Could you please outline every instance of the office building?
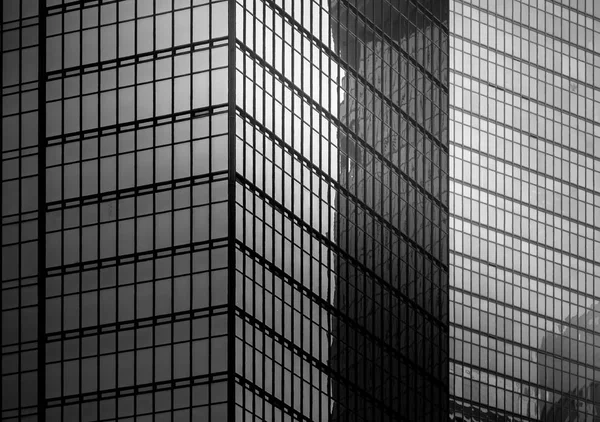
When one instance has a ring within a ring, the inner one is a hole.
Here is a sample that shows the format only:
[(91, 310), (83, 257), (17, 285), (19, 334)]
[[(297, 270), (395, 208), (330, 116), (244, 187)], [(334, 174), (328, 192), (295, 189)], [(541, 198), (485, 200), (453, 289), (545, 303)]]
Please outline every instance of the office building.
[(132, 0), (96, 2), (8, 0), (3, 2), (2, 49), (2, 324), (3, 390), (2, 421), (193, 421), (257, 420), (354, 421), (441, 420), (448, 415), (448, 148), (448, 4), (436, 1), (298, 1)]
[(224, 1), (122, 1), (92, 2), (3, 0), (2, 206), (2, 293), (3, 421), (67, 421), (152, 420), (156, 421), (227, 420), (232, 374), (231, 351), (233, 319), (229, 296), (230, 264), (229, 208), (230, 73), (229, 3)]
[(600, 378), (598, 319), (600, 260), (600, 164), (597, 138), (600, 132), (600, 5), (593, 1), (451, 1), (451, 108), (450, 112), (451, 190), (451, 310), (450, 420), (487, 421), (545, 421), (596, 420), (600, 415), (597, 385)]
[(437, 1), (363, 1), (354, 6), (349, 2), (334, 1), (331, 8), (333, 39), (345, 72), (341, 86), (337, 140), (339, 147), (339, 188), (336, 193), (336, 265), (334, 303), (336, 318), (331, 330), (333, 334), (330, 363), (336, 377), (332, 381), (334, 406), (331, 421), (350, 421), (443, 420), (447, 418), (448, 358), (448, 251), (447, 106), (448, 102), (447, 3)]

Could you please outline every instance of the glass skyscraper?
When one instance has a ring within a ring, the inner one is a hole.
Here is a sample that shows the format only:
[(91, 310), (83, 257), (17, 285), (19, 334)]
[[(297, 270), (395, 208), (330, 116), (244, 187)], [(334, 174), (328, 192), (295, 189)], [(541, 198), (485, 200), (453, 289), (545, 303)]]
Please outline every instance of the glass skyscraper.
[(487, 421), (550, 421), (597, 420), (600, 416), (600, 323), (598, 282), (600, 275), (600, 148), (597, 140), (600, 133), (600, 4), (595, 1), (508, 0), (500, 2), (451, 0), (451, 108), (450, 112), (451, 190), (451, 313), (450, 414), (452, 420)]
[(448, 413), (448, 229), (448, 119), (449, 65), (448, 3), (436, 1), (164, 0), (82, 1), (58, 0), (3, 0), (2, 9), (2, 421), (344, 421), (444, 420)]
[(375, 1), (357, 2), (356, 6), (342, 1), (332, 1), (333, 35), (345, 72), (341, 85), (338, 134), (339, 152), (339, 188), (336, 194), (336, 264), (334, 306), (339, 316), (335, 319), (330, 360), (334, 371), (339, 371), (340, 379), (333, 382), (334, 411), (332, 421), (350, 421), (443, 420), (447, 418), (448, 360), (448, 132), (448, 47), (447, 3), (437, 1)]

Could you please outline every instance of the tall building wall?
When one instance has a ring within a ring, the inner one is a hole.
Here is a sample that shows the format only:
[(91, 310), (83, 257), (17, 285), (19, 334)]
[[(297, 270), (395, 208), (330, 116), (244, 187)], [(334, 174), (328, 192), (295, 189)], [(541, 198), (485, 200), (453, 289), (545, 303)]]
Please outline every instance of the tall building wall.
[[(334, 407), (333, 420), (399, 420), (439, 420), (447, 415), (447, 298), (447, 110), (445, 105), (447, 96), (447, 9), (443, 2), (367, 2), (353, 6), (345, 2), (332, 2), (333, 32), (337, 50), (347, 68), (341, 83), (342, 99), (339, 107), (340, 179), (341, 191), (338, 195), (337, 238), (342, 253), (338, 256), (335, 305), (346, 318), (338, 318), (333, 328), (332, 365), (348, 382), (333, 383)], [(356, 389), (353, 384), (364, 385), (366, 393)]]
[(435, 2), (258, 1), (138, 0), (91, 2), (6, 0), (3, 4), (2, 202), (2, 289), (3, 421), (152, 421), (299, 420), (329, 421), (438, 420), (447, 414), (448, 356), (448, 4)]
[[(12, 408), (20, 408), (23, 415), (41, 409), (33, 420), (66, 421), (125, 420), (224, 420), (227, 414), (228, 336), (228, 83), (228, 3), (224, 1), (125, 1), (113, 2), (31, 2), (4, 2), (3, 53), (3, 208), (3, 355), (15, 365), (7, 365), (3, 395), (3, 420), (21, 420)], [(35, 316), (39, 293), (41, 315)], [(40, 12), (42, 21), (28, 17)], [(39, 62), (41, 81), (37, 82)]]
[(36, 1), (2, 1), (2, 52), (1, 56), (2, 68), (1, 138), (2, 146), (2, 220), (1, 224), (2, 244), (2, 317), (2, 421), (37, 421), (41, 410), (38, 404), (39, 382), (44, 380), (38, 369), (45, 344), (39, 339), (40, 329), (38, 322), (43, 320), (43, 304), (39, 298), (44, 296), (38, 282), (43, 272), (39, 264), (43, 262), (43, 256), (38, 255), (45, 235), (39, 233), (43, 222), (43, 212), (39, 211), (43, 206), (38, 199), (39, 187), (43, 185), (43, 172), (39, 164), (44, 156), (39, 139), (39, 116), (44, 111), (39, 108), (39, 99), (43, 97), (43, 84), (39, 78), (40, 53), (44, 51), (40, 44), (38, 34), (43, 28), (40, 18), (40, 10)]
[(451, 243), (451, 420), (563, 421), (575, 415), (584, 421), (599, 415), (592, 385), (599, 381), (597, 323), (598, 286), (600, 251), (598, 223), (600, 216), (600, 165), (597, 139), (600, 131), (600, 5), (592, 1), (480, 2), (453, 0), (451, 4)]

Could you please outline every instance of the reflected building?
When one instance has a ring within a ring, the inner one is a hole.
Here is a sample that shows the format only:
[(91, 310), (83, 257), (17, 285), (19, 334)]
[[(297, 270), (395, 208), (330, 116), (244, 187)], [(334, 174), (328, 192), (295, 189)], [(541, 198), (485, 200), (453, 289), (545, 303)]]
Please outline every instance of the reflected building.
[(538, 379), (541, 386), (546, 390), (540, 401), (540, 421), (547, 422), (556, 422), (600, 419), (600, 369), (594, 363), (600, 362), (600, 348), (594, 346), (600, 339), (600, 303), (597, 303), (594, 307), (583, 314), (568, 319), (554, 330), (547, 333), (541, 341), (538, 368)]
[(2, 421), (307, 421), (443, 420), (448, 411), (448, 74), (448, 3), (436, 1), (389, 1), (129, 0), (96, 2), (7, 0), (2, 2)]
[(446, 1), (363, 1), (354, 6), (344, 1), (331, 1), (333, 39), (345, 71), (340, 87), (343, 93), (339, 107), (339, 190), (336, 194), (336, 239), (339, 249), (336, 255), (335, 308), (330, 364), (340, 379), (332, 379), (333, 411), (331, 421), (350, 421), (442, 420), (447, 418), (448, 348), (448, 257), (447, 100), (448, 96), (447, 21), (448, 11)]
[(596, 140), (600, 131), (600, 5), (593, 1), (470, 1), (451, 0), (451, 108), (450, 112), (451, 190), (451, 275), (450, 419), (469, 421), (545, 421), (596, 420), (598, 401), (597, 385), (600, 380), (598, 349), (598, 278), (600, 274), (600, 151)]

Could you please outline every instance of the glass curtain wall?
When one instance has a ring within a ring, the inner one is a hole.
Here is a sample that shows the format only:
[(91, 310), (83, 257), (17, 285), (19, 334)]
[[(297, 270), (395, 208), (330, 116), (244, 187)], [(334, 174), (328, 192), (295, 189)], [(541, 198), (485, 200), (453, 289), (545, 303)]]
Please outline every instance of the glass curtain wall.
[(600, 416), (597, 384), (600, 379), (599, 292), (600, 260), (600, 151), (597, 140), (600, 132), (600, 6), (596, 1), (474, 1), (452, 0), (451, 5), (451, 257), (451, 418), (455, 420), (550, 421), (591, 420)]
[(366, 421), (443, 419), (448, 413), (448, 3), (435, 1), (167, 0), (80, 1), (58, 0), (5, 0), (2, 5), (2, 371), (3, 393), (2, 421), (204, 421), (245, 420)]

